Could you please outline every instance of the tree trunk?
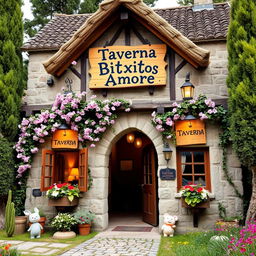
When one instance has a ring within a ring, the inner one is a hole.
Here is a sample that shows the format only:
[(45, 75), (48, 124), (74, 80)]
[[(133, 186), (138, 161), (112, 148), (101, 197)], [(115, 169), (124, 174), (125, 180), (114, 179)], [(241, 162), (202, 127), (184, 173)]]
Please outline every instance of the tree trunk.
[(3, 229), (4, 229), (5, 210), (6, 199), (5, 199), (2, 197), (0, 197), (0, 230)]
[(252, 170), (252, 193), (250, 201), (250, 204), (247, 212), (246, 223), (251, 220), (255, 220), (256, 218), (256, 166), (253, 166), (251, 170)]

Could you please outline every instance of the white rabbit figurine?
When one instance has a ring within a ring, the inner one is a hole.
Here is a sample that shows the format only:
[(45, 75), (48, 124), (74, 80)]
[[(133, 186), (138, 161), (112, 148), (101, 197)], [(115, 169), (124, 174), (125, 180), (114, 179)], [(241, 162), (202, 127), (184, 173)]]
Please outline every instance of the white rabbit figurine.
[(38, 222), (40, 218), (39, 212), (38, 208), (34, 208), (34, 213), (32, 213), (28, 210), (25, 210), (24, 213), (27, 216), (29, 216), (29, 220), (32, 224), (28, 230), (29, 232), (30, 230), (30, 238), (32, 239), (36, 238), (40, 238), (41, 232), (41, 231), (43, 228), (39, 222), (38, 224)]

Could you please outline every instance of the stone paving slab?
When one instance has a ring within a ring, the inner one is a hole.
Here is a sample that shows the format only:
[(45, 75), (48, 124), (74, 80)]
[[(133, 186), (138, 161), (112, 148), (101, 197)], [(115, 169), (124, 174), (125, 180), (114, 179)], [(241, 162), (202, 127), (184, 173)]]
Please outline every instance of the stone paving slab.
[(17, 248), (21, 253), (23, 255), (28, 255), (26, 254), (35, 255), (52, 255), (52, 254), (60, 252), (60, 250), (71, 245), (72, 244), (60, 243), (40, 242), (32, 241), (34, 242), (26, 241), (6, 240), (0, 240), (0, 245), (3, 244), (11, 244), (13, 248)]
[(68, 251), (60, 255), (65, 256), (103, 256), (101, 255), (108, 256), (156, 256), (159, 248), (160, 240), (158, 239), (153, 239), (131, 238), (111, 238), (97, 237), (97, 236), (87, 241)]

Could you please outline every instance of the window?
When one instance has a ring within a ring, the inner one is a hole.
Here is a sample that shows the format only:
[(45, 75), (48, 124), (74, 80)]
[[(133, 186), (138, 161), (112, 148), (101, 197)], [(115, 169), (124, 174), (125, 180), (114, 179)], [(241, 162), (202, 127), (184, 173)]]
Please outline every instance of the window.
[(204, 187), (208, 190), (211, 190), (210, 178), (209, 157), (209, 148), (177, 148), (177, 173), (178, 191), (183, 186), (190, 184), (198, 184)]
[[(42, 154), (42, 160), (41, 183), (41, 191), (47, 191), (51, 185), (55, 183), (59, 183), (70, 182), (74, 184), (78, 184), (79, 189), (84, 192), (87, 191), (88, 181), (88, 148), (83, 149), (78, 151), (56, 151), (43, 149)], [(78, 173), (74, 171), (78, 169)]]

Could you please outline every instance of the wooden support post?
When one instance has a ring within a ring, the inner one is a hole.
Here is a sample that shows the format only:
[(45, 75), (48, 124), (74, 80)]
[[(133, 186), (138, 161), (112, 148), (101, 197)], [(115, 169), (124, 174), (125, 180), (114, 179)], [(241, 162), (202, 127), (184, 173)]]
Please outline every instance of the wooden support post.
[[(86, 92), (87, 74), (87, 63), (86, 65), (87, 61), (88, 54), (89, 53), (85, 52), (81, 55), (81, 89), (80, 87), (81, 92), (85, 91)], [(85, 99), (86, 101), (86, 97), (85, 95)]]
[(176, 100), (176, 94), (175, 77), (175, 52), (170, 48), (168, 48), (169, 58), (169, 86), (170, 96), (170, 100)]

